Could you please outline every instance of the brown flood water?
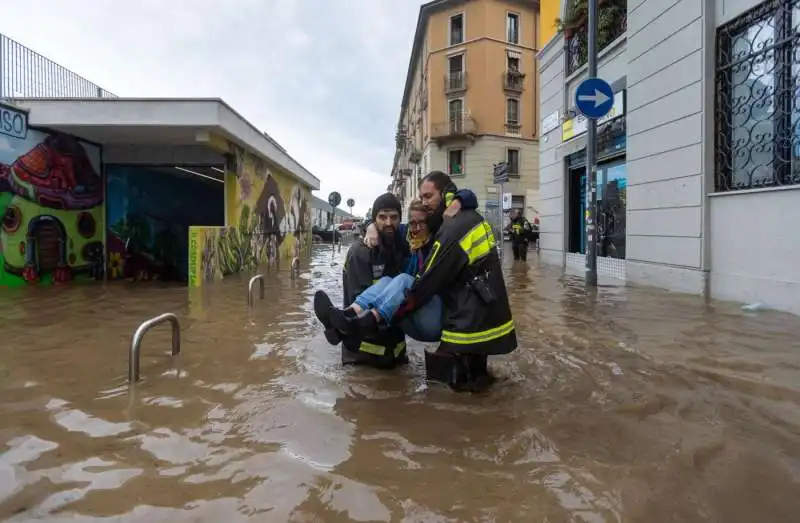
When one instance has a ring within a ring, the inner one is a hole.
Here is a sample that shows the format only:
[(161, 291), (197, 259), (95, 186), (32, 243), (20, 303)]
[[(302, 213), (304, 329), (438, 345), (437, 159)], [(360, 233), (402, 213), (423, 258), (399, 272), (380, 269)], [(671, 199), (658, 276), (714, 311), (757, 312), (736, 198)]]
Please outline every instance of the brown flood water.
[[(502, 381), (487, 395), (459, 395), (437, 386), (425, 387), (418, 344), (410, 368), (393, 373), (341, 367), (338, 352), (326, 344), (310, 306), (315, 288), (329, 289), (340, 300), (340, 263), (332, 267), (330, 251), (317, 249), (298, 283), (267, 276), (267, 298), (248, 312), (245, 279), (229, 279), (200, 296), (181, 288), (139, 284), (10, 290), (0, 292), (0, 520), (56, 522), (410, 522), (794, 522), (800, 518), (800, 318), (772, 312), (744, 313), (734, 304), (706, 304), (699, 298), (640, 288), (603, 287), (591, 298), (580, 279), (535, 262), (508, 268), (507, 278), (520, 337), (520, 350), (492, 364)], [(171, 361), (168, 325), (157, 327), (144, 341), (141, 364), (143, 380), (130, 390), (126, 383), (128, 343), (138, 323), (154, 315), (172, 311), (183, 320), (183, 354)]]

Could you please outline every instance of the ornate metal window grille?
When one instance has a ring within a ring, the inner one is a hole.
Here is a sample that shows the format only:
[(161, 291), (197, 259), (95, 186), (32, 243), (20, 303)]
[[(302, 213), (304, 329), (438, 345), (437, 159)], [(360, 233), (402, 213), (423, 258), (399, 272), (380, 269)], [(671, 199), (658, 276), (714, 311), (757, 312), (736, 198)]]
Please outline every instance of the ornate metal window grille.
[(717, 30), (716, 96), (715, 113), (716, 191), (728, 191), (800, 184), (800, 12), (800, 0), (769, 0)]

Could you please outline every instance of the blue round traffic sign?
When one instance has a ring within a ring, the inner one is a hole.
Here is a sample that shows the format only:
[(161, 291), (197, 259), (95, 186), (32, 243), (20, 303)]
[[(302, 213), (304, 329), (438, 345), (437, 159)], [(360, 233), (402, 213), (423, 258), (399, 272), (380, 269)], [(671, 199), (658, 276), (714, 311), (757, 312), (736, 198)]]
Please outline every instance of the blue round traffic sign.
[(575, 105), (580, 112), (589, 119), (597, 119), (601, 118), (610, 112), (614, 103), (614, 93), (610, 84), (599, 78), (587, 78), (578, 85), (575, 92)]

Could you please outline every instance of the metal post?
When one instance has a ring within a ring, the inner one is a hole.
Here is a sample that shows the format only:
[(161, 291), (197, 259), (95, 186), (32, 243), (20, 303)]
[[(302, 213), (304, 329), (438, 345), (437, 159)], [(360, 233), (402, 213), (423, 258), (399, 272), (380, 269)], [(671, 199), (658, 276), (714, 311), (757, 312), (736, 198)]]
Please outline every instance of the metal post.
[(499, 223), (499, 242), (500, 248), (499, 255), (501, 263), (502, 264), (504, 257), (504, 188), (504, 184), (500, 182), (499, 187), (498, 217)]
[(332, 205), (331, 217), (332, 247), (332, 261), (335, 257), (336, 247), (336, 239), (335, 216), (335, 206)]
[[(597, 268), (597, 241), (596, 228), (597, 206), (597, 171), (596, 158), (597, 122), (596, 118), (587, 118), (586, 175), (586, 193), (589, 197), (586, 210), (586, 233), (587, 239), (585, 280), (587, 285), (596, 286), (598, 281)], [(593, 78), (597, 77), (597, 21), (598, 13), (597, 0), (588, 0), (587, 59), (587, 78)]]
[(248, 284), (248, 304), (251, 308), (254, 302), (253, 297), (253, 289), (256, 281), (258, 281), (260, 286), (260, 298), (263, 300), (265, 297), (265, 284), (263, 276), (264, 275), (258, 274), (251, 278)]
[(152, 328), (164, 322), (170, 322), (172, 329), (172, 356), (178, 355), (181, 349), (180, 342), (180, 325), (177, 316), (171, 313), (167, 313), (146, 321), (138, 327), (133, 336), (130, 349), (128, 378), (131, 383), (137, 382), (140, 377), (140, 345), (145, 334)]

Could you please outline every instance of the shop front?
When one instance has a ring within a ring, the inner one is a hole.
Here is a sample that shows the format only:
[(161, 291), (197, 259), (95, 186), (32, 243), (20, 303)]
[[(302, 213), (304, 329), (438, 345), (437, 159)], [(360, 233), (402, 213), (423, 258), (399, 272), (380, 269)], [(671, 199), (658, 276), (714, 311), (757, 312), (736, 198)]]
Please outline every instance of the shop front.
[[(626, 158), (625, 92), (616, 93), (614, 107), (607, 117), (598, 122), (597, 150), (598, 256), (625, 260), (626, 228), (626, 201), (627, 181)], [(567, 223), (567, 253), (584, 254), (587, 248), (586, 217), (589, 198), (586, 188), (587, 169), (585, 143), (586, 119), (578, 117), (564, 123), (562, 130), (562, 139), (565, 145), (573, 145), (572, 152), (565, 156), (565, 168), (567, 175), (567, 196), (566, 201)]]

